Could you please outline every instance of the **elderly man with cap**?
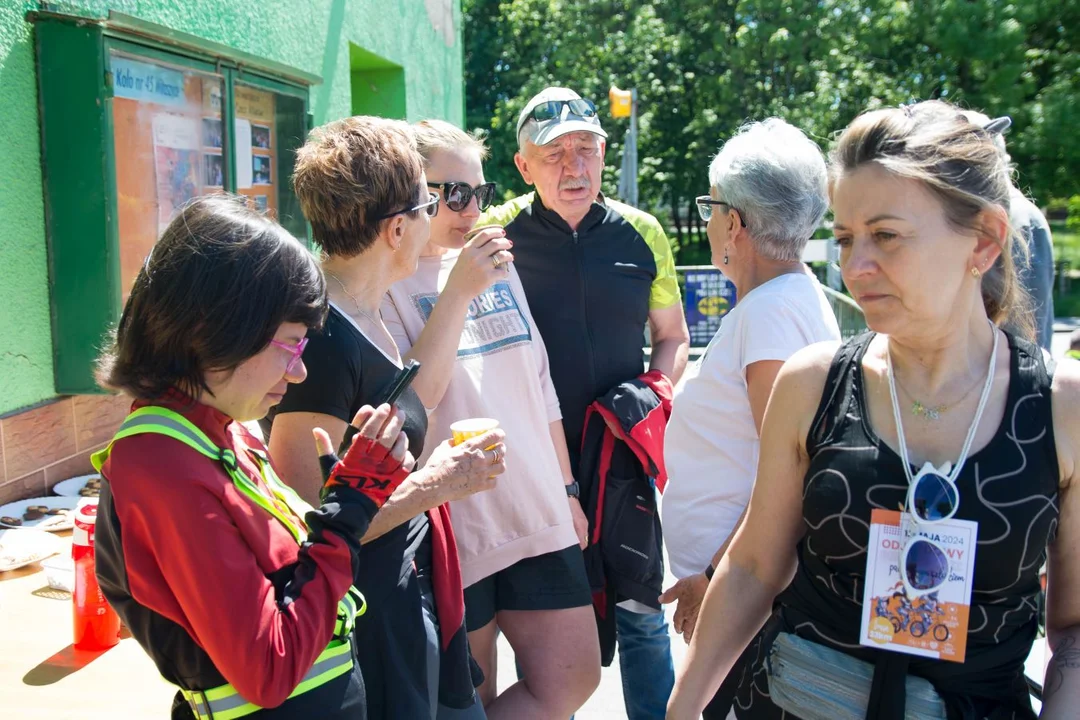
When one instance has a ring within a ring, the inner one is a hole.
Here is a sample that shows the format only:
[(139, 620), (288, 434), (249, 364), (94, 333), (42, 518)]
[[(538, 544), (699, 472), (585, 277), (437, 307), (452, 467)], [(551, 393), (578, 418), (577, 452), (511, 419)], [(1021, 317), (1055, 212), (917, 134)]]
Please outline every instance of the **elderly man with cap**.
[[(520, 114), (517, 127), (518, 151), (514, 160), (525, 182), (535, 190), (488, 211), (479, 222), (502, 224), (514, 245), (515, 263), (538, 329), (548, 348), (551, 375), (561, 406), (572, 467), (578, 472), (587, 408), (642, 375), (644, 367), (643, 343), (646, 324), (651, 338), (650, 370), (662, 373), (662, 384), (675, 383), (685, 367), (689, 343), (670, 244), (659, 222), (651, 215), (603, 196), (600, 191), (606, 136), (593, 103), (567, 88), (550, 87), (531, 99)], [(630, 720), (663, 718), (674, 677), (667, 626), (658, 604), (620, 598), (614, 614), (627, 713)], [(658, 535), (651, 559), (662, 568)], [(605, 523), (625, 519), (604, 517)], [(652, 498), (638, 506), (650, 506)]]

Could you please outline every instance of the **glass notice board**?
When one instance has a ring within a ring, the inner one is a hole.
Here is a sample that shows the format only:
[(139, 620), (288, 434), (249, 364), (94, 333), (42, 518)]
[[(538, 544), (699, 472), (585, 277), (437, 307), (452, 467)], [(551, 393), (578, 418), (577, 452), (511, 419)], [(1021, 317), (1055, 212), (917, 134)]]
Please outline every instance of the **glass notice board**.
[(112, 108), (121, 289), (122, 299), (126, 299), (136, 275), (160, 234), (182, 205), (198, 195), (225, 188), (220, 119), (215, 119), (203, 99), (214, 93), (220, 98), (223, 81), (222, 77), (140, 59), (114, 52), (109, 56), (114, 88)]
[(109, 327), (114, 326), (138, 272), (162, 232), (183, 205), (198, 195), (228, 191), (246, 196), (249, 205), (275, 219), (306, 244), (309, 232), (290, 184), (295, 155), (309, 130), (309, 86), (319, 78), (196, 38), (128, 18), (89, 23), (82, 18), (41, 11), (30, 18), (35, 24), (52, 313), (56, 391), (61, 394), (102, 392), (93, 379), (93, 366)]
[(158, 237), (182, 206), (195, 196), (227, 190), (246, 196), (251, 207), (283, 223), (303, 240), (307, 232), (289, 183), (293, 157), (306, 129), (306, 106), (302, 98), (281, 94), (244, 82), (232, 83), (232, 113), (225, 112), (228, 77), (113, 50), (109, 57), (114, 93), (112, 106), (118, 213), (121, 297), (125, 299), (143, 262)]

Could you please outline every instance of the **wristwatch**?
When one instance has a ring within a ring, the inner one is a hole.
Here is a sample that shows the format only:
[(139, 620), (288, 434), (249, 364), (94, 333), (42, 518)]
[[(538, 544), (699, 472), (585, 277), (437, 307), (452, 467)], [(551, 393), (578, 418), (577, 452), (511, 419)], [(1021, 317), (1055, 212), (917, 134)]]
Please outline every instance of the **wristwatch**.
[(578, 482), (576, 481), (571, 483), (564, 486), (568, 497), (580, 498), (580, 487)]
[(715, 572), (715, 568), (711, 562), (704, 572), (705, 578), (710, 582)]

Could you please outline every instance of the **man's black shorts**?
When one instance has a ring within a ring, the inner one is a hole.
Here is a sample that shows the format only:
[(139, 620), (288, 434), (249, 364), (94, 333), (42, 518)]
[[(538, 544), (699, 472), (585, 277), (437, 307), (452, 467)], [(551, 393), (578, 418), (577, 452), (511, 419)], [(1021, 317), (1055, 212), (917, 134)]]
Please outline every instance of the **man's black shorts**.
[(522, 560), (465, 588), (466, 626), (469, 631), (478, 630), (493, 620), (497, 612), (505, 610), (521, 611), (566, 609), (591, 605), (591, 595), (580, 547), (576, 544), (565, 549)]

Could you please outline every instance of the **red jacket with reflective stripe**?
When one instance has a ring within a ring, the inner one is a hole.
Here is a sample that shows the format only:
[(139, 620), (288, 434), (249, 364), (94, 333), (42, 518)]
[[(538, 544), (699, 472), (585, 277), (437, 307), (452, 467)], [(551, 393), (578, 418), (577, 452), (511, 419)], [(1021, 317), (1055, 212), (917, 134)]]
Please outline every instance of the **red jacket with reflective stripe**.
[[(168, 681), (190, 689), (207, 689), (231, 682), (244, 699), (265, 708), (282, 705), (331, 640), (339, 602), (352, 582), (354, 549), (336, 532), (321, 533), (302, 549), (285, 526), (236, 487), (219, 462), (209, 459), (177, 440), (158, 434), (143, 434), (118, 440), (102, 469), (105, 485), (96, 527), (96, 567), (104, 594)], [(242, 470), (254, 483), (266, 489), (248, 449), (266, 450), (242, 425), (206, 405), (157, 402), (180, 413), (206, 433), (219, 448), (232, 448)]]

